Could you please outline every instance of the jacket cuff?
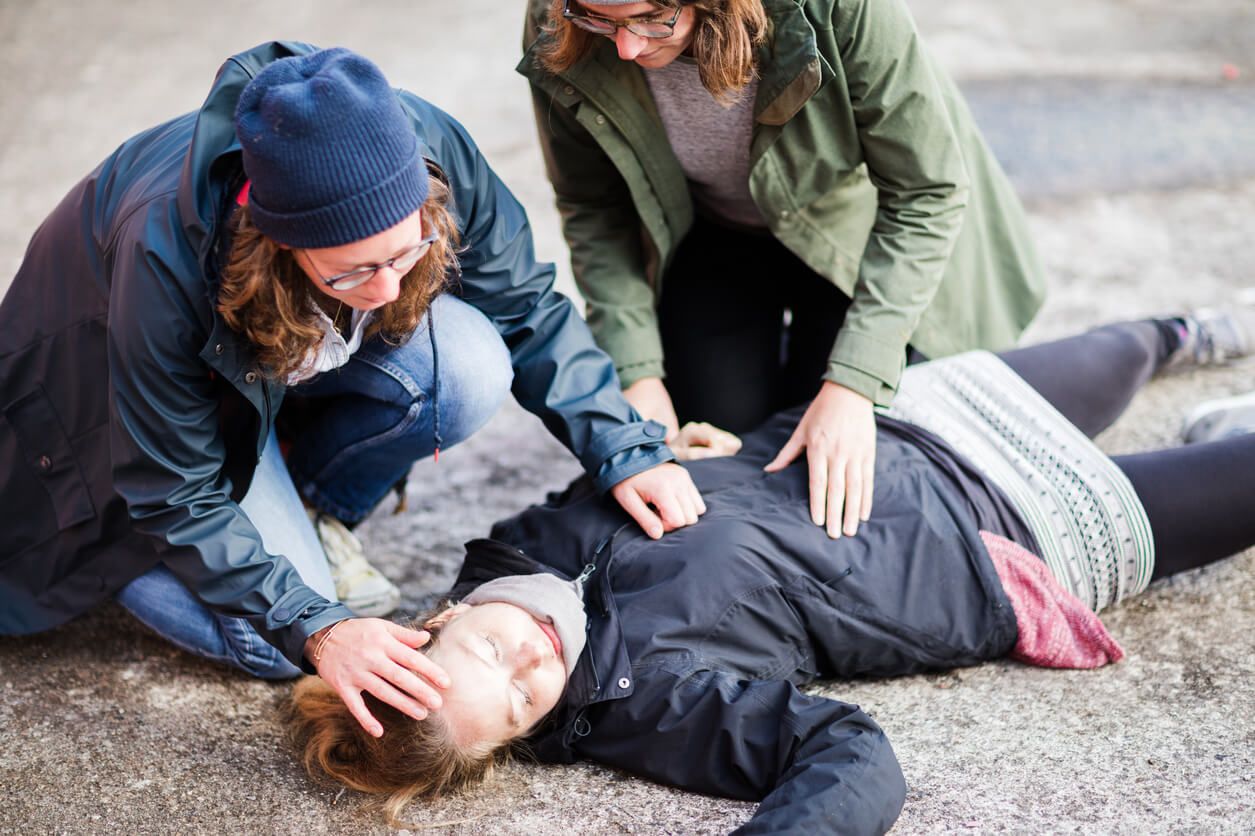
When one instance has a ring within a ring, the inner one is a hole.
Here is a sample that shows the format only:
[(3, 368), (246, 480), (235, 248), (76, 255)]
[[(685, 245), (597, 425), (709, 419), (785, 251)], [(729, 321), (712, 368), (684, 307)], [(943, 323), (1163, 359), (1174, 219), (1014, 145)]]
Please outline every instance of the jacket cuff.
[(844, 386), (866, 397), (878, 406), (888, 406), (895, 393), (906, 362), (906, 344), (888, 343), (867, 335), (842, 329), (838, 334), (837, 340), (830, 357), (825, 379)]
[(587, 321), (596, 343), (611, 358), (620, 377), (620, 383), (623, 388), (645, 377), (662, 377), (664, 354), (653, 308), (644, 311), (628, 310), (610, 313), (597, 309), (590, 309)]
[(307, 674), (316, 674), (316, 670), (304, 654), (305, 646), (310, 636), (322, 629), (343, 620), (356, 617), (348, 607), (338, 602), (330, 602), (312, 589), (303, 585), (293, 589), (282, 597), (270, 608), (265, 617), (267, 627), (281, 642), (279, 649), (287, 659)]
[(623, 480), (658, 465), (676, 459), (665, 443), (665, 427), (657, 421), (643, 421), (624, 425), (604, 433), (593, 442), (584, 456), (585, 469), (593, 477), (594, 485), (599, 492), (604, 493)]
[(642, 379), (651, 378), (665, 379), (665, 375), (662, 358), (645, 361), (625, 366), (615, 365), (621, 388), (625, 389)]

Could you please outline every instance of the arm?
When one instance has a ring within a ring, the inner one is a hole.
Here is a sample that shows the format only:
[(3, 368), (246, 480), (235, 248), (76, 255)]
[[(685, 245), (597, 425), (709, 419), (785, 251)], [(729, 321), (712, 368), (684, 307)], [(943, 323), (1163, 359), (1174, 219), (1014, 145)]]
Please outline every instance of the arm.
[[(110, 440), (115, 490), (126, 500), (134, 529), (150, 537), (160, 557), (190, 590), (218, 613), (245, 618), (292, 662), (301, 665), (306, 641), (316, 630), (352, 615), (346, 607), (329, 602), (305, 585), (286, 558), (266, 553), (257, 530), (230, 495), (231, 485), (223, 470), (227, 455), (219, 424), (219, 386), (198, 354), (207, 338), (208, 301), (187, 297), (168, 264), (147, 248), (138, 234), (126, 235), (113, 256), (108, 345), (111, 391)], [(264, 405), (263, 382), (258, 378), (253, 394)]]
[[(126, 501), (135, 529), (151, 537), (163, 561), (198, 598), (219, 613), (247, 619), (260, 635), (309, 673), (316, 670), (334, 688), (365, 728), (377, 735), (383, 733), (361, 699), (364, 690), (419, 720), (427, 715), (422, 703), (437, 708), (440, 699), (427, 681), (447, 686), (447, 676), (416, 650), (427, 636), (378, 619), (356, 619), (347, 607), (327, 600), (306, 585), (285, 556), (268, 554), (254, 525), (231, 496), (230, 480), (223, 473), (227, 454), (219, 427), (219, 393), (209, 369), (196, 352), (204, 344), (203, 313), (182, 292), (169, 267), (139, 242), (129, 241), (116, 256), (110, 310), (108, 349), (112, 395), (111, 445), (115, 488)], [(264, 412), (279, 403), (260, 378), (246, 392)], [(318, 660), (319, 638), (334, 630), (338, 641)]]
[(913, 23), (901, 0), (842, 3), (833, 25), (868, 174), (878, 191), (878, 212), (862, 257), (850, 307), (831, 353), (822, 386), (787, 444), (767, 470), (779, 470), (807, 451), (811, 517), (833, 537), (857, 534), (858, 522), (870, 519), (874, 486), (875, 432), (873, 405), (890, 403), (905, 363), (906, 346), (940, 284), (963, 219), (968, 190), (966, 170), (947, 107)]
[(625, 180), (586, 129), (579, 124), (570, 109), (554, 101), (533, 84), (532, 93), (537, 128), (546, 167), (562, 220), (564, 235), (570, 249), (573, 274), (586, 303), (587, 322), (600, 347), (612, 357), (622, 387), (627, 388), (643, 378), (663, 378), (663, 353), (655, 309), (654, 291), (647, 276), (644, 233)]
[(754, 816), (737, 833), (884, 833), (900, 814), (906, 784), (884, 732), (856, 706), (802, 694), (787, 681), (748, 681), (715, 671), (675, 673), (655, 668), (638, 671), (633, 695), (606, 705), (604, 713), (595, 717), (591, 734), (577, 745), (580, 755), (685, 789), (761, 802)]
[(515, 373), (513, 392), (522, 405), (542, 419), (551, 433), (573, 451), (602, 492), (629, 477), (674, 459), (664, 442), (664, 429), (641, 419), (623, 398), (612, 363), (597, 346), (571, 302), (553, 289), (554, 266), (535, 261), (530, 227), (522, 208), (459, 125), (445, 116), (443, 147), (438, 149), (437, 162), (444, 168), (454, 188), (455, 208), (463, 226), (461, 291), (464, 298), (491, 319), (509, 349)]
[(842, 2), (833, 25), (868, 173), (879, 194), (877, 215), (864, 251), (850, 309), (833, 349), (826, 378), (884, 406), (890, 401), (902, 370), (906, 346), (939, 285), (962, 224), (968, 193), (968, 176), (934, 69), (902, 0)]

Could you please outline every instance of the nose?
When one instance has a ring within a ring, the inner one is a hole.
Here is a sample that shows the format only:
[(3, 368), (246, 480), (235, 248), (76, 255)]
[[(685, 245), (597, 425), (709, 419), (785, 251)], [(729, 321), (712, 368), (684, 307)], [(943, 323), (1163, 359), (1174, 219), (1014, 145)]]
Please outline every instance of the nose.
[(527, 641), (523, 641), (519, 646), (517, 653), (517, 660), (518, 664), (521, 669), (534, 668), (538, 667), (543, 660), (543, 656), (535, 643)]
[(616, 32), (615, 40), (619, 58), (626, 61), (633, 61), (644, 49), (647, 39), (634, 34), (625, 28), (621, 28)]
[(381, 296), (389, 303), (394, 301), (400, 296), (400, 288), (404, 275), (393, 267), (383, 266), (376, 270), (375, 285)]

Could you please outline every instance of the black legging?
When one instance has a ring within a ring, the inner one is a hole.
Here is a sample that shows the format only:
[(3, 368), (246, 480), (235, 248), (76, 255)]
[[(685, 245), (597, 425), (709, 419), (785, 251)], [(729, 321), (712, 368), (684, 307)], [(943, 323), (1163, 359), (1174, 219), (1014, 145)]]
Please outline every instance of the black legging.
[[(1255, 433), (1225, 440), (1113, 458), (1130, 480), (1149, 517), (1156, 550), (1155, 579), (1201, 566), (1255, 545)], [(1140, 388), (1153, 376), (1180, 343), (1179, 326), (1174, 320), (1150, 320), (1104, 326), (1079, 336), (1007, 352), (1000, 355), (1009, 366), (1091, 439), (1117, 419)]]

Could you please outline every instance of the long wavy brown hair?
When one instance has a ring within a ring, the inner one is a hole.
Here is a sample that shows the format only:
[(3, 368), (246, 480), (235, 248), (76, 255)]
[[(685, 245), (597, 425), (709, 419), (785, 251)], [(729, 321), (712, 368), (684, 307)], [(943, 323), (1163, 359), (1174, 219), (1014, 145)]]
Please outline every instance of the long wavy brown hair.
[[(257, 229), (246, 204), (235, 215), (232, 246), (222, 276), (218, 297), (218, 309), (228, 326), (248, 340), (256, 351), (258, 362), (270, 378), (283, 381), (306, 364), (325, 335), (316, 312), (318, 292), (296, 262), (294, 254)], [(377, 310), (365, 334), (366, 339), (380, 333), (389, 342), (401, 344), (416, 330), (435, 296), (445, 289), (451, 272), (456, 272), (459, 234), (449, 207), (451, 193), (447, 182), (436, 172), (429, 170), (429, 194), (421, 209), (425, 231), (433, 229), (439, 233), (430, 250), (402, 280), (399, 298)]]
[[(385, 729), (380, 739), (366, 733), (336, 692), (319, 677), (313, 676), (300, 679), (284, 709), (289, 733), (307, 772), (315, 781), (330, 781), (378, 797), (389, 825), (398, 828), (413, 827), (399, 818), (402, 810), (416, 798), (432, 799), (476, 785), (492, 776), (494, 769), (508, 759), (512, 743), (458, 746), (449, 727), (438, 712), (419, 722), (366, 693), (362, 694), (368, 708)], [(429, 621), (440, 609), (415, 620), (433, 636), (424, 653), (437, 643), (439, 627)]]
[[(703, 85), (717, 100), (726, 101), (756, 77), (755, 51), (768, 37), (769, 22), (760, 0), (679, 0), (679, 5), (692, 6), (697, 14), (691, 52), (698, 65), (699, 75)], [(549, 9), (547, 30), (554, 38), (538, 52), (542, 66), (551, 73), (562, 73), (587, 56), (603, 36), (583, 30), (563, 18), (564, 0), (553, 0)], [(659, 1), (662, 6), (673, 5)]]

